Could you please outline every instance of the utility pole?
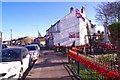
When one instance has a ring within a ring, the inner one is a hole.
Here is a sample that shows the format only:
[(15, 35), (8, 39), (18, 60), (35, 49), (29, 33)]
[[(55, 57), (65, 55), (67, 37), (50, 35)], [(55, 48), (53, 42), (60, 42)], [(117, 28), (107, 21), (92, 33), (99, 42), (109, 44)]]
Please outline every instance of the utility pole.
[(11, 44), (12, 46), (12, 29), (10, 29), (11, 37), (10, 45)]
[(1, 57), (2, 49), (2, 32), (0, 30), (0, 55)]

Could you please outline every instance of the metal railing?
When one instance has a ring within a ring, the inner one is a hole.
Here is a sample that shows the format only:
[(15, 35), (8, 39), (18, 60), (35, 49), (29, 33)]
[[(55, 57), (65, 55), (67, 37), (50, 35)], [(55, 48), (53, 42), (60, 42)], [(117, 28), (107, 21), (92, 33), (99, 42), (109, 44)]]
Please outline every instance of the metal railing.
[(67, 47), (63, 46), (59, 47), (56, 46), (54, 49), (57, 51), (60, 51), (64, 53), (64, 54), (68, 54), (68, 61), (69, 65), (68, 63), (69, 66), (76, 75), (84, 80), (118, 80), (120, 79), (120, 75), (118, 73), (118, 61), (116, 55), (117, 55), (116, 52), (112, 53), (102, 54), (96, 55), (98, 54), (90, 54), (88, 53), (92, 50), (89, 50), (89, 47), (86, 53), (85, 54), (83, 48), (78, 47), (76, 48), (71, 49), (71, 47)]

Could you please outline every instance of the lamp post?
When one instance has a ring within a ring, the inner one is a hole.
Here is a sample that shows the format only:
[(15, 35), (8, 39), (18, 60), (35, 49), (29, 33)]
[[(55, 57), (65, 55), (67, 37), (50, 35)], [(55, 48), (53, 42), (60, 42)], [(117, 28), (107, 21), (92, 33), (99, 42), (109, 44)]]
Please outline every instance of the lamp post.
[(2, 32), (0, 32), (0, 53), (1, 55), (2, 47)]

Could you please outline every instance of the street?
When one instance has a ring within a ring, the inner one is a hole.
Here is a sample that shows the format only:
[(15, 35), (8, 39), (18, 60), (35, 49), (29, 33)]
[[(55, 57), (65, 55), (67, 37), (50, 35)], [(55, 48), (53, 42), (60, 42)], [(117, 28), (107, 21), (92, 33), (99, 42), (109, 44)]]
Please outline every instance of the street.
[(60, 80), (71, 80), (71, 76), (72, 76), (71, 72), (69, 72), (65, 66), (67, 63), (67, 58), (62, 56), (64, 55), (60, 52), (55, 52), (52, 50), (42, 50), (41, 52), (41, 56), (39, 58), (35, 63), (31, 69), (27, 69), (29, 70), (25, 72), (26, 76), (24, 76), (25, 80), (36, 79), (45, 80), (49, 79), (47, 80), (57, 80), (55, 79)]

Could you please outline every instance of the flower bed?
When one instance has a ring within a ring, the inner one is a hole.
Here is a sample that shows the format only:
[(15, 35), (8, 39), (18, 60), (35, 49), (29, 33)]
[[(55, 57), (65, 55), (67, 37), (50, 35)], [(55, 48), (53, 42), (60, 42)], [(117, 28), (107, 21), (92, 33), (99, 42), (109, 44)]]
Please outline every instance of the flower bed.
[[(87, 66), (85, 67), (95, 72), (99, 75), (101, 76), (102, 74), (104, 76), (106, 80), (120, 80), (120, 76), (117, 72), (113, 71), (106, 70), (108, 69), (106, 67), (99, 64), (95, 62), (91, 61), (88, 59), (84, 57), (79, 55), (79, 56), (72, 51), (70, 51), (68, 52), (68, 56), (69, 56), (74, 59), (79, 61), (80, 63), (81, 64)], [(103, 80), (105, 79), (101, 79), (99, 80)]]

